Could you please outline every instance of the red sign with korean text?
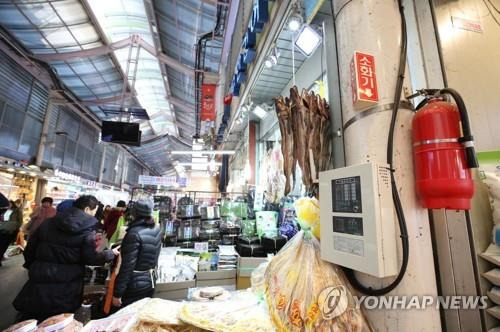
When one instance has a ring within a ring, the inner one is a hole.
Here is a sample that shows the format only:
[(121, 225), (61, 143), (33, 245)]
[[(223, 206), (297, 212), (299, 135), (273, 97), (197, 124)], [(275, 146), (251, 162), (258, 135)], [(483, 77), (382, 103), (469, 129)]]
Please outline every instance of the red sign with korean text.
[(215, 121), (216, 117), (215, 101), (216, 85), (214, 84), (202, 84), (201, 107), (201, 121)]
[(377, 103), (379, 99), (377, 83), (376, 77), (375, 62), (374, 56), (369, 54), (358, 52), (355, 53), (351, 62), (351, 80), (353, 95), (353, 104), (357, 107), (361, 107), (368, 106), (374, 103)]

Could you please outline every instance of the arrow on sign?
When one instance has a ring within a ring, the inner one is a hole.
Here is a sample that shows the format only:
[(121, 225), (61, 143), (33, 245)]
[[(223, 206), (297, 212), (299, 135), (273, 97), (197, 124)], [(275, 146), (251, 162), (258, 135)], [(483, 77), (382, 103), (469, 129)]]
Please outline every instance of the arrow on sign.
[(371, 97), (373, 96), (372, 90), (368, 88), (366, 88), (364, 92), (365, 95), (370, 98)]

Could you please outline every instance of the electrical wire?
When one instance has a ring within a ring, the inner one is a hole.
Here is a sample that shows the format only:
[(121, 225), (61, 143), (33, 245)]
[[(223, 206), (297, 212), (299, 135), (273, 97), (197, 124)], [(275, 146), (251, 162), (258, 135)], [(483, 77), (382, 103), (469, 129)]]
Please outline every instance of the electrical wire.
[[(335, 22), (337, 19), (337, 18), (341, 12), (347, 5), (353, 1), (354, 0), (350, 0), (348, 1), (342, 5), (336, 15), (333, 16)], [(333, 9), (332, 10), (332, 15), (333, 13)], [(333, 5), (331, 6), (333, 7)]]
[(408, 265), (409, 257), (409, 242), (406, 222), (404, 212), (399, 194), (394, 172), (394, 158), (393, 160), (394, 135), (398, 111), (403, 87), (407, 53), (407, 31), (406, 22), (402, 0), (398, 0), (398, 4), (401, 17), (401, 23), (402, 37), (400, 53), (398, 73), (396, 87), (394, 98), (393, 109), (389, 131), (387, 146), (387, 163), (389, 164), (391, 176), (392, 192), (393, 201), (400, 230), (400, 234), (402, 245), (402, 263), (398, 274), (395, 280), (385, 287), (377, 289), (361, 284), (355, 275), (353, 269), (345, 269), (347, 279), (355, 289), (367, 295), (380, 296), (388, 293), (397, 287), (404, 277)]
[(500, 11), (491, 0), (488, 0), (488, 1), (495, 11), (500, 14)]
[(491, 6), (499, 13), (500, 13), (500, 11), (488, 0), (488, 2), (487, 4), (486, 0), (483, 0), (483, 2), (487, 9), (490, 14), (490, 15), (498, 26), (500, 26), (500, 23), (498, 19), (497, 19), (492, 11), (488, 5), (489, 2)]

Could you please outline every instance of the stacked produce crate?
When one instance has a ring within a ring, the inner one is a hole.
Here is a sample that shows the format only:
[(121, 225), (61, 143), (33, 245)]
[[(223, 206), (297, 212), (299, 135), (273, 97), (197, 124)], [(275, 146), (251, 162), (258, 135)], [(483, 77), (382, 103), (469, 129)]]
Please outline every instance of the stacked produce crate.
[(240, 234), (243, 221), (247, 219), (247, 211), (248, 207), (246, 203), (242, 201), (235, 201), (223, 200), (221, 203), (220, 213), (221, 211), (221, 222), (220, 231), (222, 238), (222, 245), (232, 245), (236, 244), (236, 240)]
[(194, 244), (199, 238), (201, 227), (201, 217), (199, 209), (199, 205), (194, 204), (193, 200), (188, 197), (184, 197), (179, 200), (177, 207), (177, 217), (179, 225), (177, 231), (177, 245), (183, 248), (194, 248)]
[(213, 252), (217, 250), (217, 247), (220, 243), (221, 238), (220, 229), (220, 210), (219, 206), (204, 206), (200, 207), (201, 221), (201, 227), (199, 235), (199, 240), (202, 242), (208, 242), (209, 247), (209, 251)]

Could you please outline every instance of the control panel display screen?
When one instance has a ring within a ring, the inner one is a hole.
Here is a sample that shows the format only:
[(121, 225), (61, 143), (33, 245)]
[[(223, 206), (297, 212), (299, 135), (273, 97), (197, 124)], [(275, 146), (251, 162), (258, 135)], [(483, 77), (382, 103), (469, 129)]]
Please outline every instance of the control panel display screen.
[(346, 234), (363, 236), (363, 219), (356, 217), (345, 217), (333, 216), (333, 231), (338, 233), (342, 233)]
[(344, 178), (336, 179), (332, 180), (332, 212), (355, 213), (362, 213), (361, 188), (360, 180), (360, 176), (355, 176), (353, 177)]

